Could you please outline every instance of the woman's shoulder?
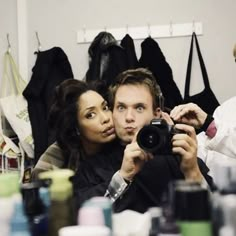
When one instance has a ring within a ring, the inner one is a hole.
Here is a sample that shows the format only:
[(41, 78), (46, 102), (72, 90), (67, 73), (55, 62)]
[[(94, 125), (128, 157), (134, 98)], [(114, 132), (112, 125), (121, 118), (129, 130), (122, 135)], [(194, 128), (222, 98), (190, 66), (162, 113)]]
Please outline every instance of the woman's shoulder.
[(32, 180), (37, 180), (38, 178), (39, 173), (41, 173), (41, 172), (55, 169), (62, 168), (63, 164), (64, 164), (64, 159), (63, 154), (61, 149), (58, 145), (57, 143), (52, 143), (47, 149), (41, 156), (35, 166), (32, 172)]
[(42, 166), (42, 165), (46, 166), (50, 165), (50, 167), (51, 169), (60, 168), (63, 166), (64, 162), (64, 157), (61, 149), (56, 142), (52, 144), (51, 144), (41, 156), (36, 166), (36, 167), (40, 165)]

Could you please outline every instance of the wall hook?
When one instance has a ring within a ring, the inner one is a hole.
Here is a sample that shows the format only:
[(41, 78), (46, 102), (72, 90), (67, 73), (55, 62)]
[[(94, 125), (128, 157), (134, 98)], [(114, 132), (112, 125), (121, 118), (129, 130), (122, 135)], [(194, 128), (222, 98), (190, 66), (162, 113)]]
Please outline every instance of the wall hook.
[(37, 30), (35, 33), (36, 34), (36, 38), (38, 43), (38, 51), (42, 50), (41, 49), (41, 45), (40, 41)]
[(129, 34), (129, 25), (127, 23), (126, 28), (126, 34)]
[(83, 37), (85, 43), (86, 41), (86, 27), (84, 25), (83, 30)]
[(169, 30), (170, 36), (173, 36), (173, 25), (171, 20), (170, 23)]
[(195, 20), (193, 20), (192, 25), (192, 32), (195, 33)]
[(7, 33), (7, 39), (8, 47), (7, 51), (9, 54), (11, 50), (11, 46), (9, 37), (9, 33)]
[(151, 28), (149, 22), (147, 25), (148, 35), (148, 37), (151, 37)]

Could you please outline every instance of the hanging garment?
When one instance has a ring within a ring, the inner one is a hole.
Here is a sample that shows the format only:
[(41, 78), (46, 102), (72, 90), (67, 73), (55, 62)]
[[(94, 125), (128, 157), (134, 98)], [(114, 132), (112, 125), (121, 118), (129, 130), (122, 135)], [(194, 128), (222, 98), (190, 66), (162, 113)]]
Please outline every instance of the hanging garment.
[(95, 38), (89, 48), (89, 68), (86, 74), (85, 80), (88, 81), (102, 80), (105, 81), (107, 86), (111, 84), (116, 76), (127, 68), (125, 57), (126, 59), (125, 50), (121, 47), (113, 36), (113, 35), (108, 32), (100, 32)]
[(173, 108), (173, 107), (182, 103), (183, 99), (179, 90), (174, 80), (173, 81), (173, 76), (171, 68), (165, 59), (165, 58), (158, 44), (155, 40), (150, 37), (148, 37), (142, 42), (141, 47), (142, 51), (141, 56), (139, 60), (139, 66), (141, 67), (148, 68), (153, 74), (156, 78), (159, 85), (162, 91), (163, 95), (165, 99), (165, 106), (169, 108)]
[[(210, 86), (208, 76), (204, 62), (202, 56), (198, 42), (197, 37), (195, 33), (193, 33), (192, 36), (190, 49), (187, 68), (186, 79), (185, 83), (184, 100), (185, 103), (191, 102), (195, 103), (203, 109), (203, 110), (209, 114), (213, 114), (214, 110), (219, 106), (219, 103), (217, 99)], [(192, 61), (193, 51), (194, 41), (195, 41), (197, 52), (203, 79), (204, 85), (205, 87), (203, 91), (197, 94), (190, 96), (189, 92), (190, 88), (190, 81), (191, 75)]]
[(125, 51), (126, 57), (125, 55), (127, 66), (130, 69), (134, 69), (138, 67), (138, 60), (136, 55), (135, 48), (133, 40), (129, 34), (126, 34), (124, 38), (122, 39), (120, 44)]
[(37, 55), (37, 59), (35, 65), (32, 70), (33, 73), (31, 79), (23, 92), (24, 97), (28, 100), (28, 110), (31, 123), (35, 147), (35, 165), (41, 155), (52, 142), (55, 141), (48, 130), (47, 120), (52, 96), (54, 90), (56, 86), (66, 79), (73, 78), (73, 74), (71, 66), (66, 55), (62, 49), (58, 47), (55, 47), (46, 51), (38, 52)]

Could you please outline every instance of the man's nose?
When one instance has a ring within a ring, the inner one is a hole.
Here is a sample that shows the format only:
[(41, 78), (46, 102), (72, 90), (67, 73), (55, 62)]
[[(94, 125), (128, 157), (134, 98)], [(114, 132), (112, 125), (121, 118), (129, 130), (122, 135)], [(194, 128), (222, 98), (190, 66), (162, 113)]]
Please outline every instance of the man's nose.
[(128, 109), (126, 113), (126, 117), (125, 118), (127, 122), (131, 122), (135, 120), (135, 115), (133, 110), (132, 109)]

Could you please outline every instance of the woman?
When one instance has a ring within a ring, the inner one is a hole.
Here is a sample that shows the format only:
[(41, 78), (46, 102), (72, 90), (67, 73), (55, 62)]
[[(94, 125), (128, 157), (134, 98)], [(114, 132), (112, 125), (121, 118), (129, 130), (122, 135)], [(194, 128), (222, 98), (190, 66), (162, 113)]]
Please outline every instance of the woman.
[(35, 167), (32, 173), (32, 180), (37, 179), (39, 173), (43, 171), (51, 170), (59, 168), (68, 168), (77, 172), (81, 162), (85, 159), (102, 151), (105, 143), (109, 143), (115, 138), (115, 134), (112, 117), (112, 113), (109, 109), (107, 102), (104, 99), (97, 91), (94, 85), (85, 83), (87, 82), (72, 79), (68, 79), (62, 83), (56, 88), (49, 116), (49, 127), (52, 128), (55, 133), (56, 142), (51, 145), (40, 158)]

